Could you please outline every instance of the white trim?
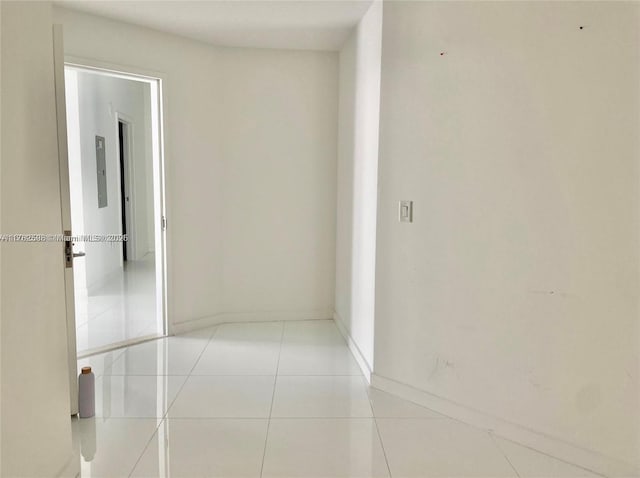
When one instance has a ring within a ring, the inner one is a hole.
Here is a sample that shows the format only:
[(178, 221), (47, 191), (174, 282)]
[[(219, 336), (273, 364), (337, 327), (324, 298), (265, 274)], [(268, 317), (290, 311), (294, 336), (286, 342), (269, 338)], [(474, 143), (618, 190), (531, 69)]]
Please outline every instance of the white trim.
[(606, 476), (619, 477), (625, 477), (638, 476), (640, 471), (631, 464), (576, 445), (546, 434), (466, 406), (435, 395), (400, 382), (375, 374), (372, 374), (371, 386), (425, 407), (449, 417), (491, 432), (496, 435), (541, 452), (561, 460)]
[(151, 341), (165, 338), (164, 335), (150, 334), (110, 344), (103, 346), (85, 350), (78, 354), (77, 360), (79, 360), (96, 355), (117, 350), (131, 346)]
[(158, 80), (166, 80), (166, 75), (162, 72), (143, 69), (135, 66), (116, 64), (95, 59), (68, 55), (64, 55), (65, 66), (84, 71), (89, 70), (106, 75), (131, 80), (144, 81), (142, 82), (151, 83)]
[(204, 328), (229, 323), (256, 322), (291, 321), (310, 320), (332, 320), (332, 313), (331, 309), (314, 309), (316, 310), (270, 311), (240, 312), (233, 312), (221, 313), (172, 324), (172, 334), (178, 335)]
[(368, 384), (371, 384), (372, 372), (372, 367), (365, 358), (357, 344), (353, 339), (350, 333), (347, 329), (338, 313), (334, 310), (333, 315), (333, 319), (338, 329), (343, 337), (346, 341), (351, 352), (359, 366)]
[(161, 316), (163, 336), (173, 334), (171, 322), (169, 320), (169, 303), (172, 290), (169, 278), (168, 270), (171, 265), (170, 242), (170, 230), (163, 230), (160, 223), (160, 217), (168, 217), (166, 196), (168, 189), (166, 172), (168, 159), (166, 153), (167, 149), (165, 142), (167, 100), (165, 86), (167, 75), (162, 72), (147, 70), (133, 66), (116, 64), (88, 58), (65, 55), (64, 59), (65, 68), (83, 71), (90, 71), (104, 75), (147, 83), (151, 86), (152, 100), (157, 101), (157, 128), (158, 138), (152, 141), (158, 147), (153, 158), (154, 210), (153, 214), (155, 238), (154, 252), (156, 259), (156, 288), (160, 293), (158, 306)]

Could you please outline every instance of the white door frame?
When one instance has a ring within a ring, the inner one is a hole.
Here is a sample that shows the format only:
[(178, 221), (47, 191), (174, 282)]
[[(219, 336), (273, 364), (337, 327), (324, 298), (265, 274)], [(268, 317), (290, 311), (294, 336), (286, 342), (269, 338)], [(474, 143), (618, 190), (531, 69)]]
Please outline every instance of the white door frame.
[[(64, 55), (62, 25), (54, 25), (54, 54), (56, 70), (56, 101), (58, 116), (59, 155), (63, 227), (66, 231), (71, 229), (71, 216), (69, 188), (68, 152), (66, 122), (66, 105), (64, 89), (64, 75), (65, 67), (69, 67), (102, 73), (114, 77), (146, 82), (151, 86), (152, 98), (151, 106), (152, 112), (152, 120), (158, 124), (152, 130), (152, 136), (154, 200), (154, 221), (156, 276), (157, 306), (161, 319), (161, 328), (160, 335), (170, 335), (172, 331), (168, 316), (168, 292), (170, 288), (167, 279), (167, 270), (170, 265), (168, 251), (169, 234), (167, 228), (167, 212), (165, 198), (166, 191), (164, 134), (166, 118), (164, 114), (166, 99), (163, 87), (166, 78), (164, 74), (132, 67), (111, 64), (95, 60)], [(68, 336), (70, 381), (72, 386), (71, 395), (71, 414), (78, 413), (76, 368), (77, 360), (74, 293), (73, 288), (73, 269), (65, 269), (67, 310), (67, 332)]]

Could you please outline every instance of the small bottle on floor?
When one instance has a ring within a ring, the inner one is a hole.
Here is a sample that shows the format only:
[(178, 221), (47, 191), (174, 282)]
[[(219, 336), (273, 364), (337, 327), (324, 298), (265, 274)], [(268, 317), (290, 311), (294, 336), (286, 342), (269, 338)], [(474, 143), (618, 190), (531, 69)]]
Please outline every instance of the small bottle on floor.
[(79, 418), (89, 418), (95, 416), (95, 377), (90, 367), (83, 367), (79, 376)]

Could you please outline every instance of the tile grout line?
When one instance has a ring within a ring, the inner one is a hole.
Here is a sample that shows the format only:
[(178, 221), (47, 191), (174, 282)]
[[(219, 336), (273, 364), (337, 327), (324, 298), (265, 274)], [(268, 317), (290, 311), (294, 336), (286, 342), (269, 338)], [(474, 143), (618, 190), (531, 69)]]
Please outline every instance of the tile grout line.
[[(96, 315), (92, 319), (88, 319), (84, 324), (78, 326), (76, 323), (76, 335), (79, 329), (86, 326), (88, 328), (91, 321), (94, 321), (99, 319), (108, 312), (110, 312), (114, 309), (117, 309), (120, 305), (116, 304), (109, 307), (103, 311)], [(99, 349), (103, 347), (109, 347), (110, 344), (106, 344), (105, 346), (100, 346), (81, 350), (80, 353), (89, 351), (93, 349)], [(124, 343), (125, 342), (139, 338), (144, 336), (144, 334), (136, 334), (136, 336), (129, 339), (125, 339)], [(91, 353), (84, 358), (90, 357), (95, 355), (99, 355), (102, 353), (108, 352), (111, 350), (107, 350), (103, 352)], [(130, 345), (121, 346), (117, 348), (119, 348), (124, 350), (130, 346)], [(168, 336), (155, 337), (158, 338), (163, 338)], [(134, 343), (133, 345), (138, 345)]]
[[(121, 349), (117, 349), (105, 352), (102, 354), (98, 354), (94, 356), (85, 357), (81, 358), (76, 358), (76, 365), (80, 361), (93, 357), (97, 357), (98, 355), (102, 355), (110, 353), (119, 352), (115, 356), (112, 361), (108, 366), (108, 370), (112, 369), (114, 364), (124, 355), (125, 349), (123, 348)], [(105, 369), (100, 376), (96, 374), (96, 378), (106, 375), (107, 369)]]
[[(160, 418), (155, 418), (158, 422), (154, 430), (149, 438), (146, 443), (141, 452), (127, 476), (131, 477), (142, 457), (151, 443), (154, 437), (165, 420), (164, 417)], [(124, 418), (127, 419), (133, 419), (131, 418)], [(149, 418), (152, 419), (154, 418)]]
[(373, 419), (374, 423), (381, 446), (381, 447), (389, 475), (390, 478), (393, 478), (385, 448), (383, 442), (376, 417), (374, 415)]
[(167, 408), (163, 416), (163, 419), (168, 419), (168, 414), (170, 409), (173, 405), (184, 388), (187, 382), (192, 375), (193, 371), (197, 365), (208, 346), (212, 342), (213, 338), (217, 333), (220, 328), (216, 326), (202, 350), (195, 361), (191, 369), (187, 375), (181, 387), (180, 387), (171, 403)]
[(361, 374), (361, 378), (364, 383), (366, 388), (367, 398), (368, 398), (374, 424), (381, 447), (389, 475), (390, 478), (393, 478), (387, 455), (382, 438), (378, 424), (377, 417), (374, 410), (373, 402), (371, 398), (370, 389), (371, 388), (366, 381), (365, 377)]
[[(151, 443), (153, 439), (157, 434), (160, 427), (163, 423), (167, 421), (168, 417), (167, 417), (169, 410), (173, 405), (186, 384), (193, 370), (197, 364), (205, 350), (213, 338), (213, 337), (218, 331), (218, 327), (216, 327), (207, 342), (194, 364), (194, 365), (181, 386), (171, 403), (167, 407), (162, 417), (155, 417), (158, 423), (154, 431), (151, 435), (128, 475), (129, 478), (133, 474), (141, 459)], [(168, 357), (168, 346), (167, 348), (167, 359)]]
[(512, 468), (514, 471), (517, 477), (520, 478), (520, 475), (517, 469), (513, 464), (507, 455), (507, 454), (498, 443), (495, 437), (491, 431), (487, 431), (487, 434), (490, 436), (491, 440), (501, 453)]
[[(423, 418), (427, 418), (440, 419), (444, 418), (475, 429), (479, 431), (488, 433), (493, 438), (500, 438), (511, 442), (517, 445), (536, 453), (561, 462), (568, 465), (575, 467), (604, 478), (608, 478), (606, 476), (593, 470), (586, 468), (585, 467), (562, 459), (558, 457), (515, 441), (511, 439), (500, 436), (495, 436), (494, 431), (481, 426), (472, 424), (462, 420), (463, 419), (456, 418), (423, 406), (415, 402), (408, 401), (416, 405), (425, 408), (442, 416), (440, 417), (420, 417)], [(520, 476), (504, 453), (500, 447), (501, 452), (519, 476)], [(395, 419), (408, 418), (414, 418), (412, 417), (378, 417), (381, 418), (391, 418)]]
[(389, 462), (380, 431), (378, 424), (377, 417), (376, 418), (374, 414), (373, 419), (374, 423), (379, 440), (387, 468), (389, 475), (390, 478), (392, 478), (393, 477), (389, 463)]
[[(191, 416), (169, 417), (165, 416), (161, 417), (139, 416), (127, 416), (105, 417), (97, 416), (94, 418), (102, 419), (125, 420), (161, 420), (165, 418), (172, 420), (268, 420), (268, 417), (256, 414), (255, 416), (218, 416), (214, 415), (210, 416)], [(306, 415), (302, 416), (277, 416), (272, 418), (279, 421), (292, 420), (345, 420), (366, 420), (370, 421), (374, 418), (373, 416), (319, 415)], [(383, 420), (394, 420), (398, 421), (405, 420), (425, 421), (423, 422), (442, 420), (438, 418), (420, 417), (390, 417), (376, 417)]]
[(526, 449), (537, 454), (539, 454), (563, 463), (572, 467), (578, 468), (582, 470), (603, 478), (607, 478), (607, 475), (604, 475), (601, 473), (585, 467), (581, 465), (567, 461), (558, 457), (542, 451), (531, 447), (525, 444), (517, 442), (513, 440), (499, 435), (495, 435), (493, 431), (488, 432), (496, 439), (498, 438), (507, 441), (511, 442), (513, 444)]
[(267, 446), (269, 431), (274, 402), (280, 361), (284, 335), (285, 323), (284, 320), (281, 324), (281, 333), (279, 351), (277, 363), (276, 368), (276, 372), (274, 378), (272, 397), (267, 425), (262, 461), (260, 473), (260, 477), (264, 476), (263, 475)]
[(194, 370), (201, 359), (201, 358), (205, 351), (211, 343), (216, 335), (219, 331), (220, 326), (216, 326), (207, 343), (203, 348), (201, 352), (198, 356), (187, 376), (188, 378), (192, 376)]

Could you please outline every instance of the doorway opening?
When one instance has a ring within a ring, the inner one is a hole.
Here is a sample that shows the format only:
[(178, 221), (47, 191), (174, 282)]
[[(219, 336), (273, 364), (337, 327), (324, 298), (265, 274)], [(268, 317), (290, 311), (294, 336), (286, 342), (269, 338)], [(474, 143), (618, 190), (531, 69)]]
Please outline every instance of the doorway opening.
[(74, 249), (86, 254), (74, 262), (73, 271), (77, 356), (81, 357), (166, 334), (164, 222), (163, 160), (162, 156), (161, 79), (81, 65), (65, 63), (65, 79), (71, 220)]
[[(130, 137), (129, 126), (131, 126), (120, 119), (118, 121), (118, 150), (119, 156), (120, 178), (121, 217), (121, 222), (122, 234), (129, 239), (128, 234), (131, 228), (127, 227), (127, 222), (131, 213), (128, 212), (130, 183), (129, 182), (128, 166), (130, 162), (129, 153), (129, 147), (128, 138)], [(127, 251), (129, 244), (129, 240), (122, 242), (122, 253), (123, 261), (127, 262)]]

